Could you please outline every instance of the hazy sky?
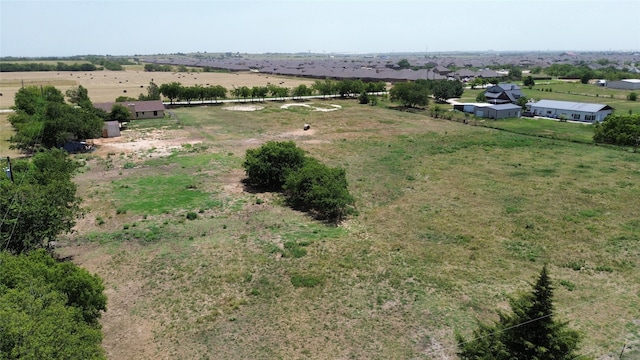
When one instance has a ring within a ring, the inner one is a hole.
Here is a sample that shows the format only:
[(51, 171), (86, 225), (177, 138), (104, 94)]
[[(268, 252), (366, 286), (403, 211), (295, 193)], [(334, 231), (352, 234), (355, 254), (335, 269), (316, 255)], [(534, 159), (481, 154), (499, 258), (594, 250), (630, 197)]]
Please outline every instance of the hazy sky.
[(126, 55), (186, 52), (225, 52), (258, 53), (272, 52), (359, 53), (443, 51), (510, 50), (640, 50), (640, 0), (448, 0), (399, 0), (306, 0), (286, 1), (212, 0), (190, 1), (126, 0), (62, 1), (0, 0), (0, 56), (60, 56), (94, 54)]

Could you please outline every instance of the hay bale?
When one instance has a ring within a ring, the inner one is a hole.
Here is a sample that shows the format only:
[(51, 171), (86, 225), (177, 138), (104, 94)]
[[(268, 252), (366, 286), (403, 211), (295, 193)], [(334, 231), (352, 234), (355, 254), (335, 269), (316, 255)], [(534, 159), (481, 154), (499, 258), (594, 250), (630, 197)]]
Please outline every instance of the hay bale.
[(303, 129), (305, 131), (309, 130), (310, 129), (310, 125), (308, 124), (304, 124)]

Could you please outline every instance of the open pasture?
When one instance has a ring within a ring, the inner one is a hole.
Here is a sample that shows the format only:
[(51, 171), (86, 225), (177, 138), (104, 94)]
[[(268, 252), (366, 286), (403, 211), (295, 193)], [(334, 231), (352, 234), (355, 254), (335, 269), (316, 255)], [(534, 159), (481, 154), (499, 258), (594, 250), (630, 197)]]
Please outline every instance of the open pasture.
[(151, 81), (159, 85), (175, 81), (187, 86), (192, 86), (198, 84), (205, 86), (210, 85), (221, 85), (230, 90), (234, 87), (249, 86), (265, 86), (269, 83), (291, 88), (295, 87), (301, 84), (311, 85), (314, 81), (307, 79), (299, 79), (279, 77), (256, 73), (186, 72), (145, 72), (138, 66), (132, 66), (131, 70), (119, 71), (113, 71), (105, 70), (101, 71), (85, 72), (78, 71), (74, 72), (4, 72), (0, 73), (0, 109), (7, 109), (13, 106), (15, 94), (22, 86), (37, 85), (51, 85), (56, 87), (64, 93), (68, 89), (80, 85), (88, 89), (88, 94), (92, 102), (108, 102), (113, 101), (120, 96), (126, 96), (138, 98), (139, 94), (147, 94), (147, 87)]
[[(56, 251), (104, 278), (109, 309), (102, 318), (107, 354), (114, 359), (299, 358), (330, 359), (339, 358), (454, 359), (454, 330), (468, 335), (478, 320), (497, 320), (496, 309), (506, 309), (509, 295), (526, 290), (545, 262), (554, 280), (557, 315), (584, 334), (583, 353), (602, 360), (618, 354), (624, 343), (637, 355), (640, 326), (640, 221), (640, 159), (637, 153), (560, 140), (536, 137), (435, 119), (423, 115), (335, 100), (317, 102), (323, 106), (341, 104), (339, 111), (321, 112), (302, 107), (281, 108), (268, 102), (263, 110), (252, 112), (228, 111), (222, 106), (174, 109), (167, 119), (133, 122), (121, 139), (100, 140), (97, 152), (76, 156), (86, 163), (76, 180), (88, 212)], [(244, 152), (269, 140), (291, 140), (324, 163), (345, 168), (359, 213), (334, 228), (284, 206), (281, 195), (256, 191), (242, 184)], [(304, 123), (312, 124), (310, 131), (301, 130)]]

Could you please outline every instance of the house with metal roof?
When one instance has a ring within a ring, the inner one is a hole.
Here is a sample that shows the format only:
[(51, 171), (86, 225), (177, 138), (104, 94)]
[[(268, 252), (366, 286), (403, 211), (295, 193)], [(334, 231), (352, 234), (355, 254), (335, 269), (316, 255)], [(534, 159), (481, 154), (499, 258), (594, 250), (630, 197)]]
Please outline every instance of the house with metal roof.
[(593, 123), (602, 121), (615, 110), (608, 105), (604, 104), (561, 101), (551, 100), (541, 100), (537, 102), (531, 102), (526, 105), (534, 116), (538, 116)]

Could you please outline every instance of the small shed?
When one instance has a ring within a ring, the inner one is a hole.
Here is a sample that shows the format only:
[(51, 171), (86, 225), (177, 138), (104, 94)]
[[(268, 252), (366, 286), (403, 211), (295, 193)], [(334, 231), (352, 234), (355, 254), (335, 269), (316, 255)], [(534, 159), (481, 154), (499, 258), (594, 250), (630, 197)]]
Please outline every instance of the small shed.
[(105, 121), (102, 130), (102, 137), (107, 138), (117, 137), (121, 136), (120, 129), (120, 125), (118, 121)]

